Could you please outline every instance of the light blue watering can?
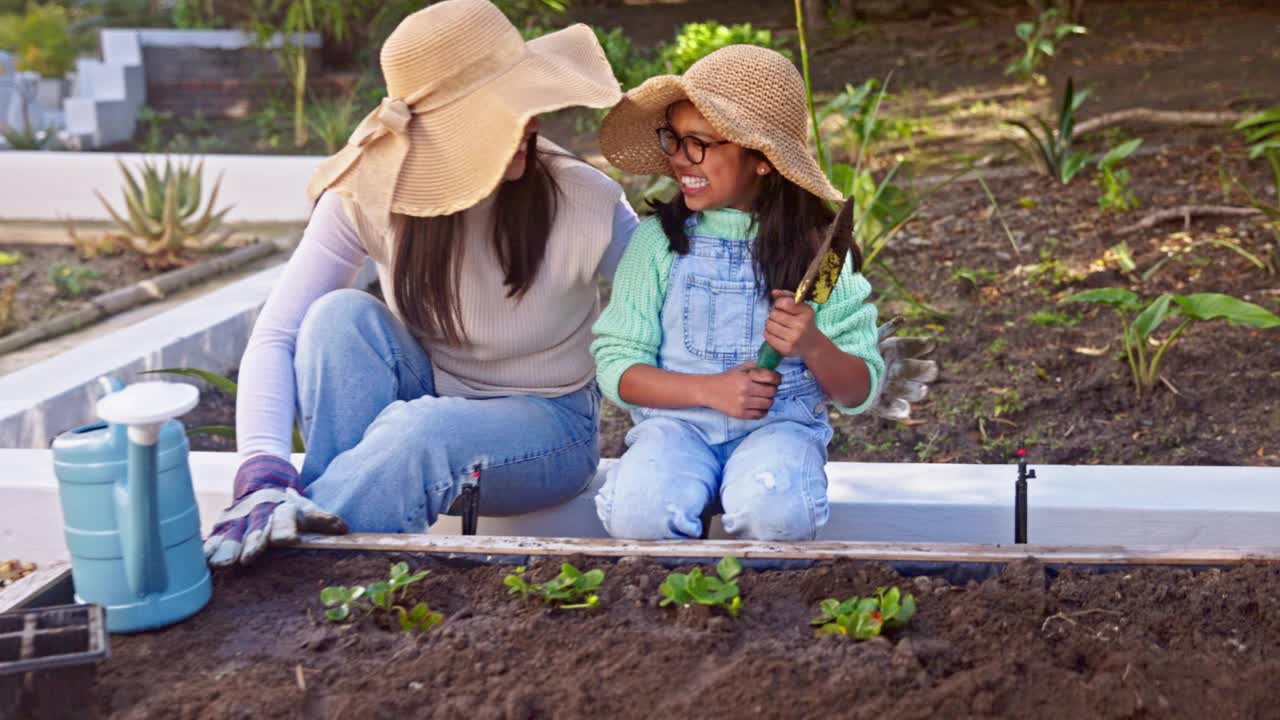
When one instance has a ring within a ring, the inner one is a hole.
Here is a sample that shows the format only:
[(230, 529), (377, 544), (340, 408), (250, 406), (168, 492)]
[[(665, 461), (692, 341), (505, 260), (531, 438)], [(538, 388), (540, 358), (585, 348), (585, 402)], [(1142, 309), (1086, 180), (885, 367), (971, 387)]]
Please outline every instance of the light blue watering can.
[(211, 597), (211, 579), (202, 549), (199, 517), (188, 464), (188, 444), (182, 424), (172, 419), (196, 406), (199, 393), (193, 385), (163, 382), (142, 382), (122, 390), (118, 381), (103, 379), (109, 391), (97, 404), (97, 415), (107, 422), (70, 430), (55, 439), (52, 446), (77, 601), (103, 604), (107, 609), (107, 625), (110, 632), (132, 632), (169, 625), (189, 617), (205, 606)]

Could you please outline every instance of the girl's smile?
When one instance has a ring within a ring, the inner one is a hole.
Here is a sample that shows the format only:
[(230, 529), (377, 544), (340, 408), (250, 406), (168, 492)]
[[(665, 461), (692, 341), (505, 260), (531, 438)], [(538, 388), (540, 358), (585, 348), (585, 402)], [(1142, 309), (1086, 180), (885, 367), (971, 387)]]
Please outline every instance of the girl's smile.
[(707, 178), (691, 174), (682, 174), (679, 179), (681, 189), (687, 198), (693, 195), (697, 195), (704, 192), (710, 187), (710, 183)]
[(722, 208), (732, 208), (748, 212), (760, 188), (760, 179), (773, 169), (742, 147), (729, 141), (716, 130), (690, 101), (685, 100), (674, 104), (667, 111), (667, 121), (676, 145), (667, 153), (672, 175), (677, 179), (687, 207), (694, 211)]

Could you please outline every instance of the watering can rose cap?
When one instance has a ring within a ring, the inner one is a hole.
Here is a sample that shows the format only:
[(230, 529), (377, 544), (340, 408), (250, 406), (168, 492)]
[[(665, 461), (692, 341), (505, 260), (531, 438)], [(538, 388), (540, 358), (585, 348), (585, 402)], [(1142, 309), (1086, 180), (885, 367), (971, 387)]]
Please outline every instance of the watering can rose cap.
[(688, 99), (719, 133), (739, 146), (760, 151), (781, 175), (820, 198), (838, 202), (844, 198), (823, 173), (809, 150), (809, 119), (803, 78), (792, 63), (776, 51), (749, 45), (732, 45), (714, 51), (692, 65), (683, 76), (669, 75), (653, 77), (625, 94), (603, 121), (598, 137), (604, 156), (615, 166), (630, 173), (672, 175), (669, 162), (659, 145), (655, 131), (666, 124), (666, 109), (675, 102)]
[(343, 149), (322, 162), (308, 184), (306, 193), (313, 202), (328, 188), (350, 196), (371, 219), (387, 222), (391, 212), (415, 216), (442, 216), (467, 209), (492, 193), (521, 143), (526, 122), (537, 114), (573, 106), (610, 107), (621, 97), (620, 87), (591, 28), (580, 24), (526, 42), (505, 15), (488, 0), (447, 0), (406, 16), (384, 43), (380, 56), (388, 97), (363, 119)]

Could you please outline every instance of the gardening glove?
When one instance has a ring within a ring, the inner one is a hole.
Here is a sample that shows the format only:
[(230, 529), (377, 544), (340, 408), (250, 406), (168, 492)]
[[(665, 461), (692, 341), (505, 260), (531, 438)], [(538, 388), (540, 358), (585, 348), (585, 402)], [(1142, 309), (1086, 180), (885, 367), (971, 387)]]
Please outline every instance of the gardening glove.
[(933, 351), (936, 344), (932, 338), (918, 337), (896, 337), (895, 332), (902, 318), (894, 318), (878, 328), (878, 346), (886, 367), (877, 389), (877, 396), (870, 409), (873, 414), (888, 420), (901, 421), (910, 418), (911, 402), (918, 402), (926, 397), (929, 383), (937, 379), (938, 367), (936, 361), (920, 359)]
[(296, 543), (300, 530), (334, 534), (345, 534), (349, 529), (340, 517), (322, 510), (314, 502), (302, 495), (301, 479), (297, 471), (289, 461), (272, 455), (263, 454), (251, 457), (239, 466), (234, 483), (234, 501), (222, 514), (204, 544), (205, 555), (211, 565), (218, 567), (252, 563), (269, 545)]

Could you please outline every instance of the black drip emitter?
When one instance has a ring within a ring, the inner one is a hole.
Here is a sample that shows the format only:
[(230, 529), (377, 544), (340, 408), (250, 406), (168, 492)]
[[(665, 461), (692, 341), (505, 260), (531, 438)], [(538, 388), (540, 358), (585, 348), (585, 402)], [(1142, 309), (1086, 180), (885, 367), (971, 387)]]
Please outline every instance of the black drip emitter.
[(1026, 457), (1027, 453), (1025, 448), (1020, 448), (1017, 453), (1019, 458), (1018, 465), (1018, 476), (1015, 486), (1015, 519), (1014, 540), (1015, 544), (1027, 544), (1028, 509), (1027, 504), (1027, 480), (1036, 478), (1035, 469), (1028, 470)]

